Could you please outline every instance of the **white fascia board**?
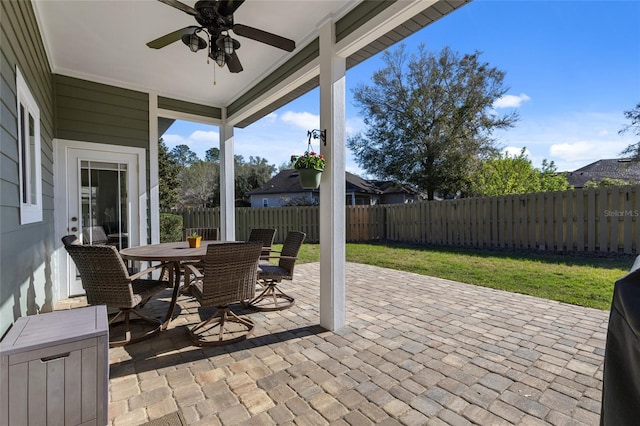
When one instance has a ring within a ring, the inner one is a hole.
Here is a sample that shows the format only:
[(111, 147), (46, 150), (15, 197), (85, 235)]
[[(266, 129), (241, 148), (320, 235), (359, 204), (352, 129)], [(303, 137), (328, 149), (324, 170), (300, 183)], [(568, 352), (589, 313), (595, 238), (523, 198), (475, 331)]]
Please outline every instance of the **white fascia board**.
[(194, 122), (198, 123), (207, 124), (218, 126), (222, 126), (222, 120), (220, 119), (210, 117), (187, 113), (177, 111), (158, 108), (157, 111), (157, 117)]
[(335, 44), (335, 50), (336, 54), (342, 57), (348, 57), (382, 36), (438, 2), (440, 0), (399, 0), (350, 34), (346, 38)]

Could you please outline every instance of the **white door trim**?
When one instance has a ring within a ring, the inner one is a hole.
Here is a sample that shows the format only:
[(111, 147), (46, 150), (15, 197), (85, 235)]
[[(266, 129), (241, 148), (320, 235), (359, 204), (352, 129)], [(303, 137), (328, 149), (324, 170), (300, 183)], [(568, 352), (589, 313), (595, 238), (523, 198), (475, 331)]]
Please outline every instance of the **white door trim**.
[(130, 235), (130, 241), (140, 244), (146, 244), (148, 235), (147, 225), (146, 150), (139, 148), (62, 139), (54, 139), (53, 143), (54, 149), (54, 224), (56, 245), (57, 249), (54, 255), (56, 268), (53, 273), (56, 278), (58, 299), (64, 299), (69, 297), (67, 280), (68, 272), (66, 252), (61, 244), (61, 238), (69, 233), (68, 228), (69, 213), (67, 188), (68, 170), (74, 170), (79, 166), (75, 164), (68, 164), (68, 149), (76, 149), (113, 154), (117, 153), (133, 155), (137, 156), (137, 164), (130, 172), (137, 176), (138, 194), (130, 194), (131, 197), (137, 197), (138, 205), (137, 219), (139, 223), (137, 237)]

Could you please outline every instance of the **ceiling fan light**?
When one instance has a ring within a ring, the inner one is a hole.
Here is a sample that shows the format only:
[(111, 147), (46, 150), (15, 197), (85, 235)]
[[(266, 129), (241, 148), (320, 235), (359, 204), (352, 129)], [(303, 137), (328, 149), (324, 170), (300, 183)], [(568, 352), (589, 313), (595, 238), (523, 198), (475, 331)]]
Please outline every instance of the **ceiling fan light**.
[(206, 48), (207, 44), (205, 40), (200, 37), (194, 32), (190, 34), (186, 34), (182, 36), (182, 40), (185, 45), (187, 45), (192, 52), (197, 52), (198, 50)]
[(216, 45), (221, 49), (227, 54), (230, 55), (234, 53), (234, 50), (240, 46), (239, 42), (238, 42), (227, 35), (219, 37), (216, 41)]
[(217, 49), (214, 55), (214, 60), (218, 66), (223, 67), (226, 63), (226, 57), (225, 53), (221, 50)]

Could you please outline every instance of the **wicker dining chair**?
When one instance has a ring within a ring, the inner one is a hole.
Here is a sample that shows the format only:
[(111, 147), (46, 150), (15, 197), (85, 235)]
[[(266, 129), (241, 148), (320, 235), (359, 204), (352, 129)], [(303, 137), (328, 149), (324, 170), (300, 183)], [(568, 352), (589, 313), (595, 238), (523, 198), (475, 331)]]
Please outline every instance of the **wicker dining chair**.
[(295, 299), (282, 291), (277, 285), (283, 280), (292, 280), (296, 260), (301, 246), (307, 234), (297, 231), (289, 231), (280, 252), (274, 252), (275, 256), (270, 256), (269, 259), (278, 259), (278, 265), (260, 263), (257, 276), (258, 282), (264, 287), (260, 293), (252, 299), (244, 303), (249, 307), (255, 310), (262, 311), (270, 311), (281, 310), (289, 308), (294, 304)]
[(203, 272), (194, 264), (185, 264), (185, 268), (190, 270), (196, 278), (191, 285), (191, 293), (202, 307), (215, 307), (213, 314), (188, 330), (191, 340), (198, 345), (222, 345), (236, 342), (246, 339), (251, 333), (254, 327), (254, 322), (249, 318), (236, 315), (229, 306), (235, 302), (240, 302), (254, 297), (257, 274), (257, 270), (262, 244), (258, 242), (230, 242), (209, 245), (203, 263)]
[(276, 229), (262, 228), (253, 228), (250, 232), (248, 239), (249, 242), (258, 241), (262, 242), (263, 247), (262, 249), (261, 260), (268, 260), (269, 258), (277, 230)]
[[(219, 238), (219, 228), (216, 227), (212, 228), (195, 227), (197, 228), (183, 228), (183, 239), (186, 241), (188, 237), (194, 234), (194, 233), (202, 237), (202, 240), (207, 241), (217, 241)], [(183, 268), (184, 272), (184, 281), (183, 292), (188, 293), (191, 279), (188, 268)], [(193, 264), (197, 264), (199, 269), (202, 271), (201, 261), (189, 261), (183, 263)]]
[(83, 228), (83, 244), (106, 244), (108, 241), (108, 237), (105, 232), (104, 228), (101, 226), (89, 226)]
[(62, 237), (61, 239), (64, 245), (65, 246), (72, 245), (76, 245), (80, 244), (80, 241), (76, 235), (72, 234)]
[[(121, 346), (143, 340), (157, 334), (161, 328), (161, 321), (147, 316), (141, 313), (137, 309), (143, 307), (153, 296), (166, 289), (167, 281), (140, 278), (165, 265), (161, 264), (132, 275), (130, 275), (123, 260), (115, 247), (108, 245), (91, 245), (69, 244), (65, 248), (73, 260), (80, 274), (82, 285), (86, 293), (87, 302), (91, 305), (98, 305), (103, 304), (110, 308), (118, 309), (109, 321), (110, 326), (120, 324), (119, 319), (124, 322), (124, 338), (119, 340), (109, 340), (110, 347)], [(147, 327), (132, 337), (130, 323), (132, 314), (142, 321), (151, 325), (152, 328)], [(110, 331), (110, 336), (117, 334)]]
[(219, 230), (217, 227), (213, 228), (201, 228), (195, 227), (197, 228), (183, 228), (183, 240), (186, 241), (187, 237), (195, 233), (203, 238), (201, 240), (210, 241), (217, 241), (219, 238)]

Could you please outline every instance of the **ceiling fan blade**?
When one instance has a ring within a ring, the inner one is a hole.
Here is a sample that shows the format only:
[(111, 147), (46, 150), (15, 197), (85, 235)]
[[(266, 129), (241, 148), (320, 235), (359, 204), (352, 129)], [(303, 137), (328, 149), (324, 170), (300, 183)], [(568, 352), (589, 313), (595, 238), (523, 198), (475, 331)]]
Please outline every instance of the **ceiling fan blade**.
[(194, 30), (200, 28), (196, 26), (190, 26), (175, 31), (171, 33), (167, 34), (152, 41), (147, 43), (147, 46), (151, 48), (158, 49), (162, 48), (176, 41), (180, 40), (183, 35), (186, 34), (193, 33)]
[(177, 0), (157, 0), (163, 3), (168, 5), (185, 12), (186, 13), (193, 16), (197, 16), (198, 15), (198, 11), (191, 7)]
[(232, 29), (237, 35), (245, 37), (291, 52), (295, 49), (295, 43), (294, 41), (268, 32), (244, 25), (240, 24), (235, 24)]
[(231, 55), (228, 55), (227, 64), (228, 68), (231, 73), (238, 73), (244, 70), (243, 69), (243, 68), (238, 57), (237, 52), (234, 51)]
[(246, 0), (220, 0), (220, 5), (219, 3), (218, 11), (221, 15), (226, 16), (232, 15), (242, 4)]

